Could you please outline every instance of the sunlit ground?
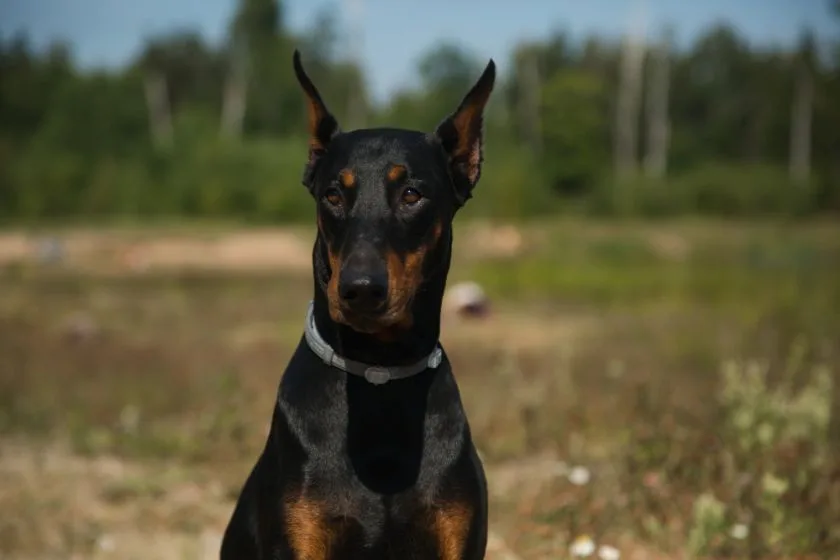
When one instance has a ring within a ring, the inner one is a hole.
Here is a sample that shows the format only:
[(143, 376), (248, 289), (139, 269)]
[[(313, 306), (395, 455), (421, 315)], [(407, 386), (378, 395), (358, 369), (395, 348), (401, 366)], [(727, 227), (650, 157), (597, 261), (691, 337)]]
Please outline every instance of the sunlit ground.
[[(490, 559), (564, 558), (573, 552), (626, 558), (739, 557), (830, 557), (840, 552), (840, 467), (827, 441), (831, 378), (838, 373), (840, 296), (840, 227), (833, 225), (789, 226), (691, 222), (652, 225), (602, 224), (566, 220), (517, 228), (458, 223), (451, 281), (476, 279), (491, 295), (493, 314), (482, 322), (466, 322), (446, 313), (442, 338), (454, 365), (477, 442), (487, 466), (492, 496)], [(198, 227), (64, 231), (63, 259), (50, 263), (50, 247), (35, 245), (42, 235), (5, 232), (0, 238), (0, 509), (0, 554), (5, 558), (213, 559), (237, 493), (264, 442), (277, 383), (299, 338), (310, 289), (311, 229), (251, 231)]]

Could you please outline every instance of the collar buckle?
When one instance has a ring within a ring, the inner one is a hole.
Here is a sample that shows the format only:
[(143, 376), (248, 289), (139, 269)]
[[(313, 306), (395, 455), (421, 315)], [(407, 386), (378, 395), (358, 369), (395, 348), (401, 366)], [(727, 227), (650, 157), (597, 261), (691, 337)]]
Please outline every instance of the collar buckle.
[(373, 385), (381, 385), (386, 383), (391, 380), (391, 375), (390, 370), (384, 367), (376, 366), (370, 366), (364, 372), (364, 378)]

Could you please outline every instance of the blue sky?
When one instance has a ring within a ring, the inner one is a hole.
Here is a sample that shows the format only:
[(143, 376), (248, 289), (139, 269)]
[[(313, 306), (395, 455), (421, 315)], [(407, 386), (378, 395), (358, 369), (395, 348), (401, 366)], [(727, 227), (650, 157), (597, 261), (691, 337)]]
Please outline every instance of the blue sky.
[[(577, 37), (593, 31), (612, 35), (620, 33), (634, 12), (635, 0), (354, 0), (360, 6), (363, 25), (363, 62), (372, 91), (378, 100), (414, 80), (416, 62), (425, 51), (443, 40), (456, 41), (482, 59), (493, 57), (504, 72), (508, 65), (508, 56), (515, 42), (524, 38), (544, 36), (553, 29), (564, 29)], [(126, 62), (140, 50), (144, 36), (186, 27), (197, 29), (212, 42), (221, 41), (236, 0), (0, 0), (0, 34), (5, 37), (24, 29), (36, 46), (44, 46), (57, 37), (70, 41), (77, 60), (85, 66), (114, 66)], [(793, 42), (803, 25), (811, 26), (821, 37), (840, 36), (840, 24), (829, 16), (828, 0), (647, 0), (647, 26), (653, 30), (666, 22), (675, 25), (678, 41), (685, 44), (706, 26), (723, 19), (737, 25), (746, 37), (757, 43)], [(311, 24), (319, 10), (336, 9), (346, 23), (351, 0), (286, 0), (287, 18), (292, 28), (302, 30)]]

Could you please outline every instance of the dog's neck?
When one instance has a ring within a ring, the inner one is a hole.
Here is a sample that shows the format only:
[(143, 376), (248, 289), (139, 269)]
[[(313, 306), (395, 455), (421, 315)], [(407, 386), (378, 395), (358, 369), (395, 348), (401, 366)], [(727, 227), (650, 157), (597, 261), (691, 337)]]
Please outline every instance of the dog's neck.
[(451, 234), (441, 245), (430, 255), (424, 280), (411, 304), (412, 322), (409, 328), (402, 330), (392, 330), (383, 335), (358, 332), (346, 325), (337, 323), (330, 317), (326, 288), (330, 275), (325, 245), (319, 236), (316, 240), (313, 253), (314, 291), (314, 306), (313, 313), (316, 326), (321, 336), (337, 353), (346, 358), (373, 365), (392, 366), (412, 364), (428, 356), (434, 349), (439, 340), (442, 301), (449, 268), (451, 252)]

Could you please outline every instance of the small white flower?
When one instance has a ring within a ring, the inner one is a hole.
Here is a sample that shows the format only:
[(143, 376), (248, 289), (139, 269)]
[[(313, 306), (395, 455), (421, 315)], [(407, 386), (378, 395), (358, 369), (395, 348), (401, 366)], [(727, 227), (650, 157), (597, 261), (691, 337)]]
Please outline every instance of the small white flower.
[(583, 535), (575, 538), (570, 547), (570, 552), (573, 557), (589, 557), (595, 552), (596, 546), (592, 539), (588, 535)]
[(590, 471), (586, 467), (580, 466), (576, 466), (571, 469), (568, 475), (568, 480), (573, 484), (578, 486), (582, 486), (586, 485), (590, 481), (591, 475)]
[(607, 545), (601, 545), (598, 550), (598, 557), (602, 560), (620, 560), (621, 555), (619, 550), (617, 548)]
[(730, 530), (730, 536), (735, 539), (742, 540), (746, 538), (749, 534), (749, 528), (747, 525), (739, 523), (732, 526)]

